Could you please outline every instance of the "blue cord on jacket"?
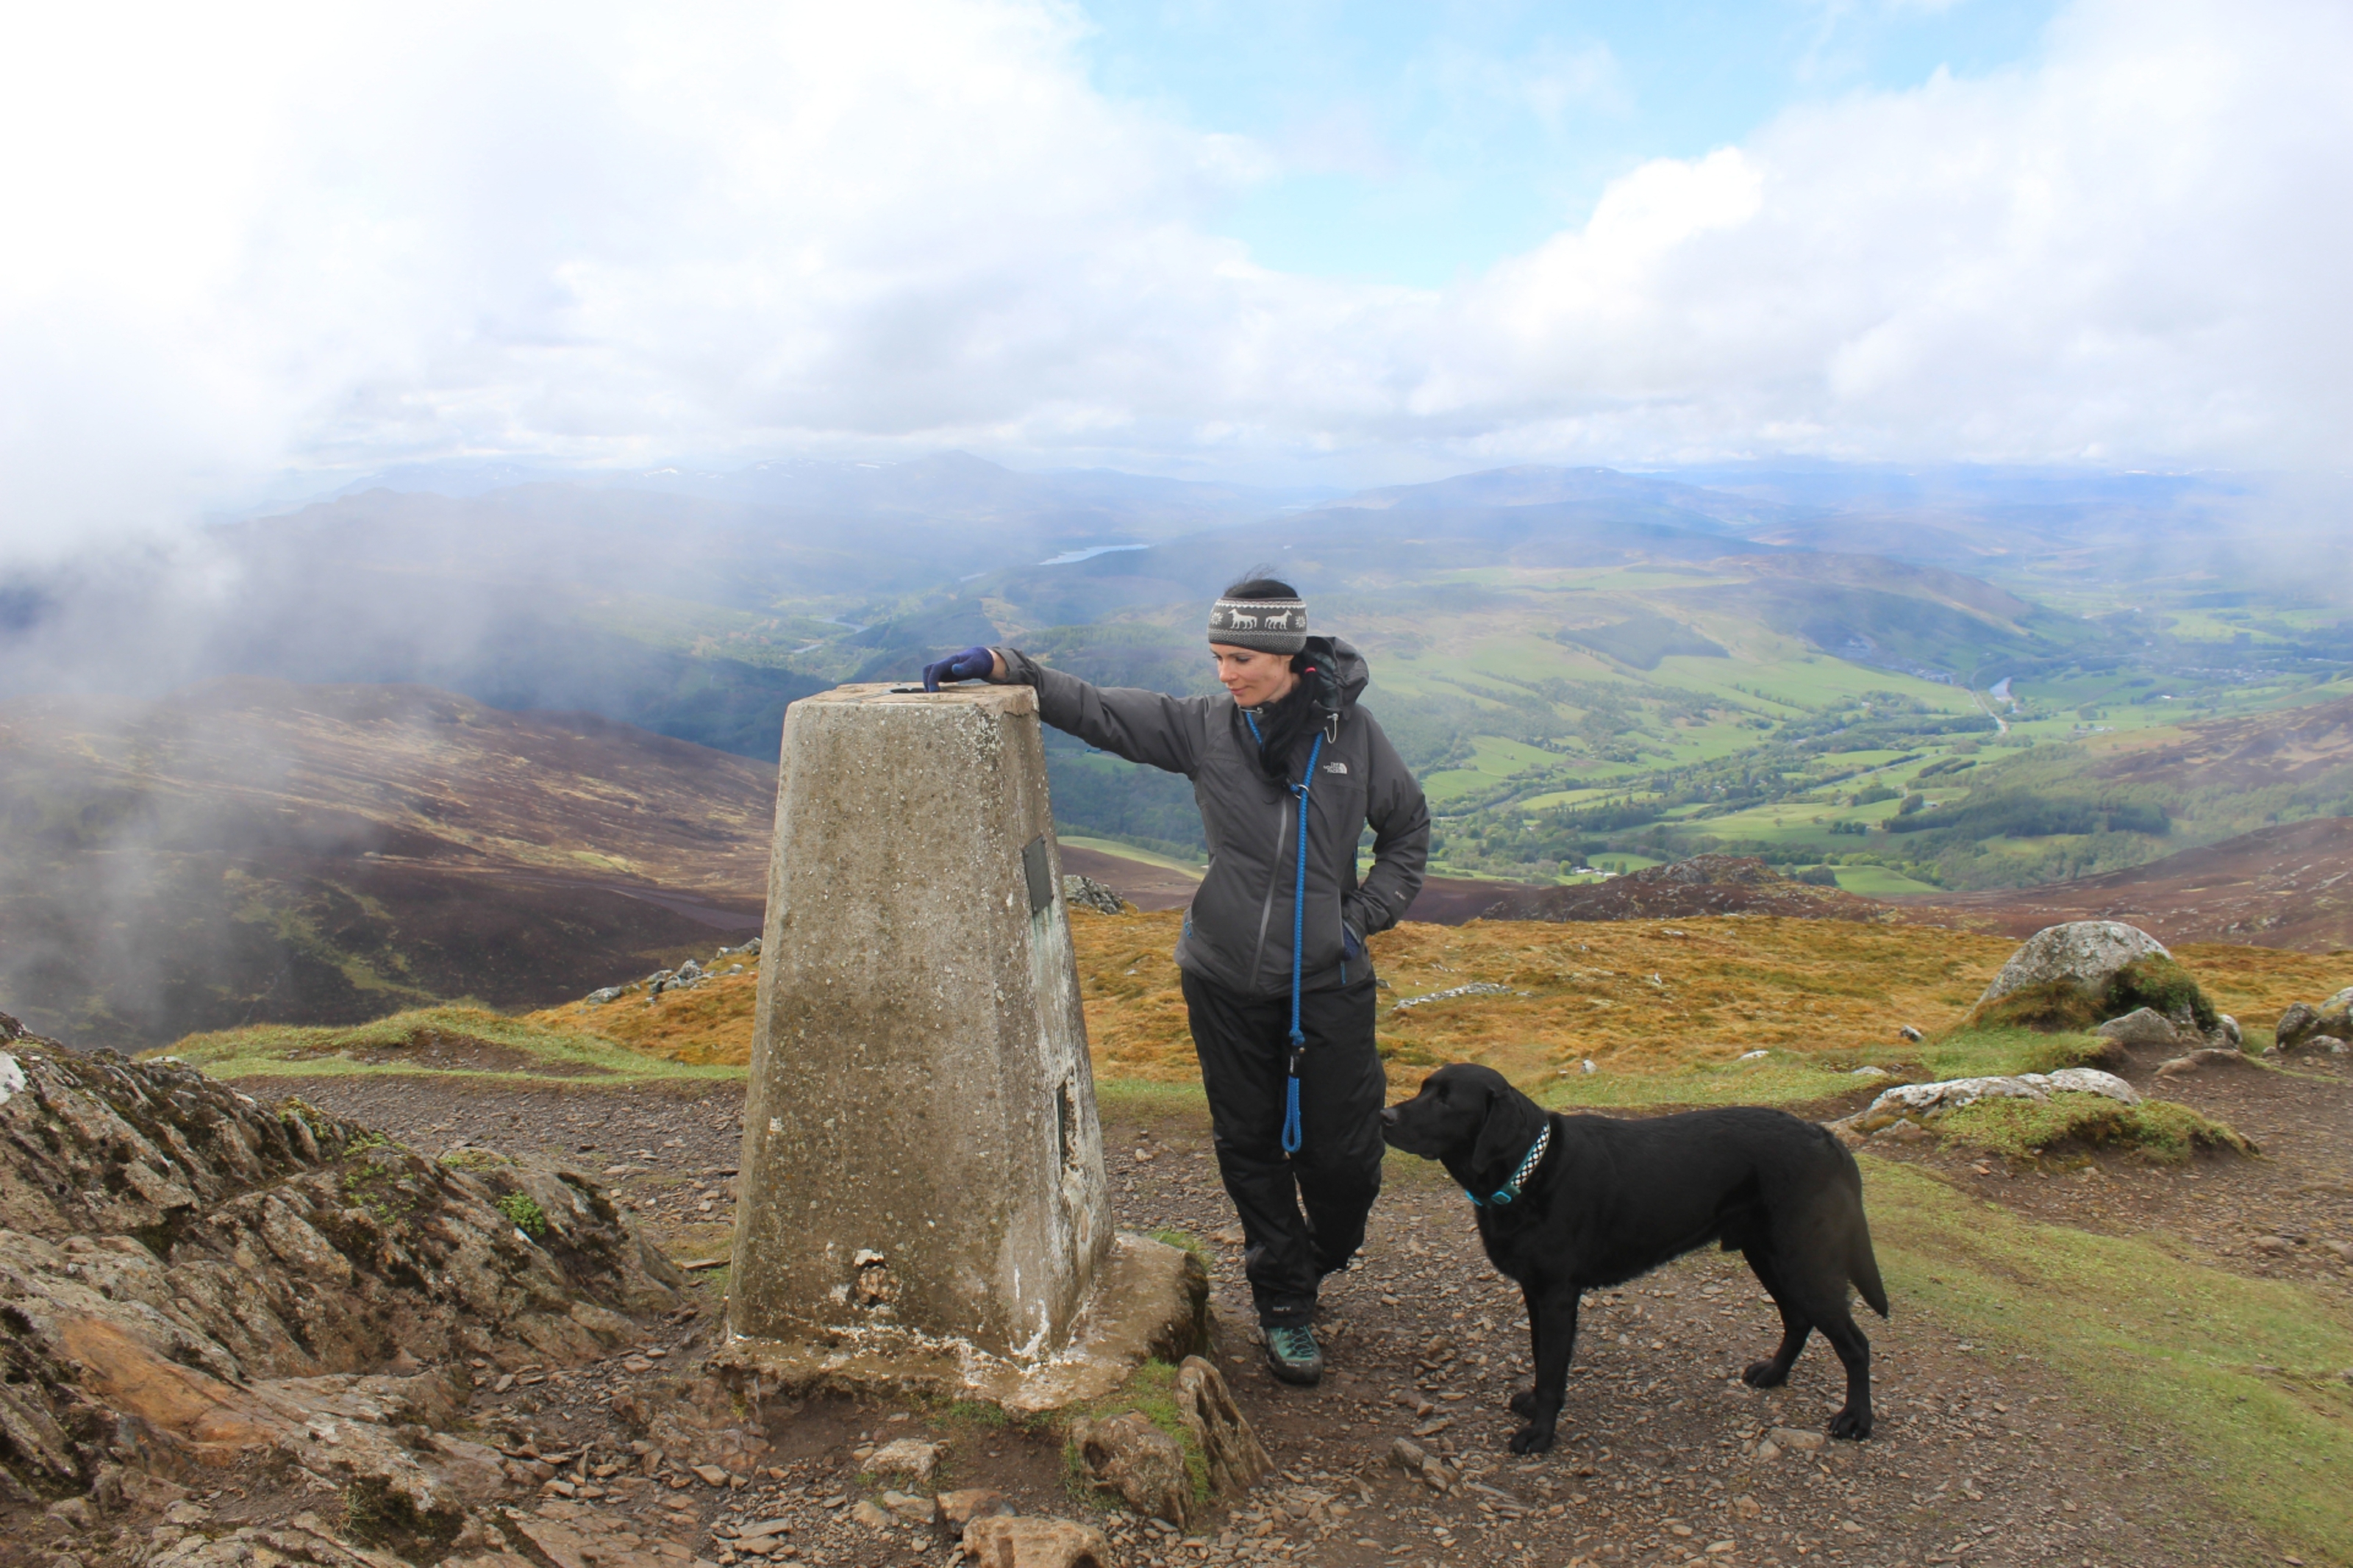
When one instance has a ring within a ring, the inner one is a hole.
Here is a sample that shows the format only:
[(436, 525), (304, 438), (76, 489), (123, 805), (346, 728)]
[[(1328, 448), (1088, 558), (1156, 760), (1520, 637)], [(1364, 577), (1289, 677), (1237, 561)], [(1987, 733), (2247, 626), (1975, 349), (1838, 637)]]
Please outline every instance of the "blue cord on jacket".
[[(1289, 1054), (1284, 1121), (1281, 1145), (1286, 1155), (1295, 1153), (1302, 1145), (1300, 1071), (1303, 1064), (1305, 1043), (1301, 1015), (1304, 901), (1307, 854), (1309, 794), (1324, 736), (1319, 731), (1315, 737), (1302, 783), (1287, 786), (1299, 801), (1290, 1004)], [(1246, 709), (1243, 713), (1255, 741), (1264, 745), (1255, 718)]]

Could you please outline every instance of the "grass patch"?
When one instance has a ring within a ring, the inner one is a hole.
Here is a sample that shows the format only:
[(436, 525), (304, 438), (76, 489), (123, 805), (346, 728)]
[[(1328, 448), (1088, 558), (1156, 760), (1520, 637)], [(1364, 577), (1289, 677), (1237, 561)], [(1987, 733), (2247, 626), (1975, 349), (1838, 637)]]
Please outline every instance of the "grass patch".
[(552, 1026), (533, 1017), (512, 1017), (477, 1007), (442, 1006), (406, 1012), (349, 1026), (262, 1026), (191, 1036), (159, 1052), (196, 1066), (216, 1079), (377, 1075), (422, 1075), (517, 1082), (564, 1079), (594, 1081), (628, 1081), (664, 1078), (727, 1079), (741, 1077), (740, 1068), (678, 1063), (642, 1054), (592, 1033)]
[(1941, 1136), (1970, 1143), (2011, 1159), (2027, 1159), (2069, 1146), (2127, 1149), (2156, 1163), (2175, 1164), (2186, 1162), (2200, 1149), (2253, 1152), (2253, 1145), (2230, 1127), (2177, 1102), (2151, 1100), (2131, 1106), (2096, 1094), (2064, 1093), (2042, 1101), (2006, 1099), (1982, 1100), (1937, 1117), (1931, 1128)]
[(2152, 1239), (2111, 1237), (2025, 1220), (1909, 1168), (1862, 1156), (1875, 1245), (1900, 1305), (1926, 1310), (1978, 1342), (2044, 1360), (2068, 1376), (2094, 1407), (2124, 1407), (2150, 1424), (2225, 1509), (2315, 1560), (2353, 1561), (2353, 1494), (2341, 1481), (2353, 1468), (2353, 1387), (2337, 1374), (2353, 1364), (2353, 1326), (2340, 1307), (2292, 1282), (2243, 1278), (2175, 1256)]
[(544, 1213), (537, 1202), (527, 1194), (515, 1192), (498, 1198), (496, 1205), (516, 1228), (527, 1236), (536, 1237), (544, 1233), (548, 1226)]
[[(1482, 1061), (1521, 1083), (1543, 1080), (1589, 1058), (1609, 1075), (1674, 1073), (1725, 1063), (1752, 1048), (1850, 1067), (1911, 1059), (1895, 1026), (1907, 1023), (1933, 1035), (1958, 1023), (2017, 944), (2003, 937), (1905, 924), (1770, 917), (1710, 917), (1706, 919), (1599, 922), (1475, 921), (1457, 928), (1409, 922), (1371, 939), (1377, 964), (1392, 989), (1379, 994), (1378, 1039), (1400, 1082), (1409, 1068), (1457, 1061)], [(1108, 917), (1073, 910), (1071, 925), (1097, 1079), (1198, 1085), (1198, 1075), (1172, 950), (1182, 917), (1178, 910)], [(1395, 1014), (1394, 1003), (1477, 982), (1504, 985), (1512, 994), (1467, 996)]]
[(430, 1561), (439, 1556), (457, 1539), (465, 1521), (460, 1510), (419, 1512), (408, 1499), (392, 1490), (384, 1479), (372, 1478), (355, 1482), (343, 1492), (343, 1526), (348, 1536), (364, 1545), (388, 1551), (407, 1561)]
[(1202, 1240), (1188, 1231), (1174, 1228), (1161, 1228), (1145, 1233), (1164, 1244), (1190, 1252), (1207, 1267), (1212, 1262), (1208, 1247)]
[(2046, 1033), (2030, 1028), (2010, 1026), (1968, 1028), (1915, 1047), (1920, 1053), (1926, 1080), (1933, 1081), (1961, 1078), (2042, 1073), (2094, 1063), (2109, 1046), (2101, 1037), (2081, 1033)]
[(749, 965), (742, 975), (714, 975), (690, 988), (666, 991), (650, 1000), (637, 992), (599, 1006), (573, 1002), (523, 1016), (522, 1022), (552, 1032), (596, 1037), (643, 1056), (690, 1066), (742, 1068), (749, 1064), (756, 1022), (757, 972)]

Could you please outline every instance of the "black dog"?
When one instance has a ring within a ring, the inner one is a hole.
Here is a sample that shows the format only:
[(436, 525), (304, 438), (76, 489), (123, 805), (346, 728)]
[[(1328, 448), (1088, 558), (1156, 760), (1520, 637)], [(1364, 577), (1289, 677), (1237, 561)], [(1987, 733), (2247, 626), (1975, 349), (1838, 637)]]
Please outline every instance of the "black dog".
[(1565, 1394), (1582, 1292), (1620, 1283), (1712, 1242), (1742, 1253), (1781, 1314), (1785, 1335), (1773, 1357), (1746, 1369), (1745, 1382), (1758, 1388), (1782, 1385), (1812, 1330), (1820, 1328), (1847, 1371), (1847, 1402), (1829, 1427), (1832, 1437), (1863, 1439), (1872, 1432), (1868, 1342), (1849, 1311), (1850, 1282), (1883, 1318), (1889, 1312), (1862, 1204), (1860, 1172), (1851, 1153), (1822, 1128), (1774, 1109), (1734, 1108), (1637, 1121), (1548, 1113), (1490, 1068), (1458, 1063), (1432, 1073), (1415, 1098), (1382, 1112), (1385, 1141), (1402, 1152), (1439, 1160), (1473, 1199), (1482, 1242), (1496, 1268), (1521, 1285), (1530, 1318), (1535, 1384), (1510, 1406), (1528, 1422), (1510, 1441), (1515, 1454), (1550, 1448)]

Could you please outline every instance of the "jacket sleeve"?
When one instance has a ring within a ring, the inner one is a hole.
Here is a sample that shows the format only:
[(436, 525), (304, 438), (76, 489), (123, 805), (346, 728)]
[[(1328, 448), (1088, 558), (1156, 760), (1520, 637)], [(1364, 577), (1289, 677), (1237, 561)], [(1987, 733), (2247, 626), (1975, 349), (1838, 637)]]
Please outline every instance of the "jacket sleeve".
[(1430, 815), (1419, 785), (1372, 717), (1360, 711), (1354, 718), (1368, 727), (1368, 754), (1372, 774), (1367, 784), (1366, 818), (1375, 834), (1375, 862), (1361, 886), (1348, 899), (1349, 913), (1363, 936), (1391, 928), (1400, 920), (1423, 884), (1429, 849)]
[(1042, 721), (1125, 760), (1190, 776), (1199, 765), (1203, 743), (1200, 702), (1142, 689), (1102, 689), (1069, 674), (1046, 668), (1018, 649), (994, 648), (1008, 670), (1003, 683), (1029, 684), (1037, 689)]

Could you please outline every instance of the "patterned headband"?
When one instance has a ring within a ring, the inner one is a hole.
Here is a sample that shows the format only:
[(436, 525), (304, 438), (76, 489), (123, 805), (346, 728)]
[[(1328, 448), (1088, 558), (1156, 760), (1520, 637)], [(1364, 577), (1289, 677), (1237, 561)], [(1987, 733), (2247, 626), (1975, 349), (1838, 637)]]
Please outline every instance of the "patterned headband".
[(1208, 640), (1212, 643), (1280, 654), (1297, 654), (1304, 649), (1307, 633), (1307, 615), (1303, 599), (1263, 600), (1219, 599), (1208, 619)]

